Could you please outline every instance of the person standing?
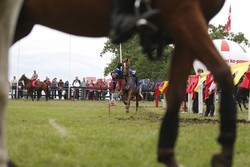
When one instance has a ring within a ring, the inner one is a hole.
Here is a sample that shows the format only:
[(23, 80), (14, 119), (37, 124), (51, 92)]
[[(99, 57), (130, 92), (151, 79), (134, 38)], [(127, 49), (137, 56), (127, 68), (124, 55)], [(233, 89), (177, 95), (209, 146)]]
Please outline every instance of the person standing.
[(68, 99), (69, 89), (69, 81), (65, 81), (64, 86), (65, 93), (64, 94), (64, 99), (67, 100)]
[(64, 88), (64, 83), (61, 78), (58, 83), (58, 92), (59, 100), (61, 100), (62, 96), (62, 92)]
[(107, 93), (108, 86), (106, 80), (104, 79), (101, 86), (101, 91), (102, 89), (101, 94), (101, 99), (104, 100), (105, 100)]
[(22, 81), (19, 81), (18, 84), (18, 100), (20, 97), (23, 98), (23, 93), (24, 85)]
[[(193, 97), (193, 108), (192, 106), (193, 110), (194, 113), (199, 113), (199, 100), (198, 102), (199, 97), (198, 92), (194, 92)], [(197, 71), (197, 75), (199, 75), (204, 72), (202, 68), (201, 70), (200, 67)]]
[(51, 100), (52, 97), (50, 96), (51, 94), (50, 90), (51, 92), (50, 88), (51, 90), (50, 86), (51, 88), (51, 82), (48, 76), (46, 76), (46, 78), (44, 82), (47, 84), (48, 88), (48, 96)]
[(81, 83), (81, 98), (82, 100), (86, 100), (86, 90), (87, 84), (85, 78), (83, 78), (83, 81)]
[(78, 77), (76, 77), (72, 84), (74, 91), (74, 99), (77, 100), (79, 99), (79, 88), (81, 84), (80, 79), (79, 81)]
[(54, 99), (55, 98), (56, 100), (56, 94), (58, 86), (57, 78), (55, 77), (52, 81), (51, 85), (52, 95), (52, 99)]
[(11, 93), (11, 97), (12, 99), (17, 98), (17, 81), (16, 76), (13, 76), (13, 78), (11, 82), (11, 88), (12, 92)]
[(215, 106), (214, 103), (214, 99), (216, 91), (216, 85), (214, 81), (212, 81), (212, 82), (208, 89), (208, 97), (205, 101), (206, 106), (205, 117), (209, 116), (209, 114), (212, 118), (214, 115)]
[(92, 79), (88, 85), (89, 91), (89, 100), (94, 100), (94, 94), (93, 89), (95, 85), (93, 81)]

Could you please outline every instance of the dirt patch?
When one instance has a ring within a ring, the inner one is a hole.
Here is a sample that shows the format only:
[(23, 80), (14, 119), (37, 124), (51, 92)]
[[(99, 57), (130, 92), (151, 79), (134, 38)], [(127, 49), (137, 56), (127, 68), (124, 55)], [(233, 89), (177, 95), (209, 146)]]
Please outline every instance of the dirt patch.
[(139, 114), (127, 117), (117, 118), (116, 119), (120, 121), (143, 121), (158, 122), (162, 120), (163, 119), (161, 114), (159, 114), (151, 112), (142, 112), (144, 113), (139, 113)]
[[(149, 112), (145, 112), (144, 114), (136, 115), (128, 117), (116, 118), (117, 120), (122, 121), (142, 121), (157, 122), (161, 122), (163, 120), (163, 116), (160, 114)], [(180, 118), (180, 121), (178, 121), (182, 124), (218, 124), (221, 122), (217, 119), (211, 119), (202, 117), (200, 118)], [(238, 119), (236, 120), (237, 124), (250, 124), (250, 122), (246, 120), (242, 119)]]

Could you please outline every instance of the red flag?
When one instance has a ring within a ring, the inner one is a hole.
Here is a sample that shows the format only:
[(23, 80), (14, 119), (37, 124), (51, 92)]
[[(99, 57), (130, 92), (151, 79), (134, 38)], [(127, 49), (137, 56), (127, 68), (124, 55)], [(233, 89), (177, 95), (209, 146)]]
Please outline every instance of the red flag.
[(197, 85), (199, 81), (199, 75), (190, 75), (189, 80), (186, 91), (186, 93), (191, 93), (189, 94), (194, 93), (194, 90)]
[(229, 32), (231, 29), (231, 4), (230, 6), (229, 11), (227, 24), (226, 25), (225, 32)]
[(209, 89), (211, 85), (214, 81), (214, 77), (213, 77), (212, 73), (209, 73), (206, 78), (205, 87), (205, 97), (203, 98), (207, 99), (209, 96)]
[(247, 71), (246, 74), (245, 78), (243, 80), (240, 85), (241, 88), (249, 89), (250, 87), (250, 71)]

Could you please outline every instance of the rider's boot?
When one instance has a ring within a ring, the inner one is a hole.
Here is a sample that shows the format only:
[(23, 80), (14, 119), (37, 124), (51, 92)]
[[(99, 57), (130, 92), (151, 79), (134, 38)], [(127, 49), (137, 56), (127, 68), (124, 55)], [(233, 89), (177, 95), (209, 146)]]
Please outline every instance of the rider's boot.
[(134, 14), (134, 1), (136, 0), (113, 0), (113, 9), (111, 19), (111, 30), (109, 34), (109, 36), (112, 42), (116, 44), (120, 43), (125, 41), (132, 36), (135, 31), (136, 27), (135, 29), (136, 18)]
[(159, 18), (160, 14), (161, 13), (157, 10), (150, 10), (145, 12), (139, 16), (135, 16), (135, 10), (134, 6), (135, 0), (113, 0), (113, 9), (111, 19), (111, 30), (109, 34), (112, 43), (117, 44), (121, 43), (125, 41), (131, 37), (136, 31), (138, 28), (139, 32), (142, 29), (148, 33), (152, 31), (156, 31), (155, 26), (151, 23), (153, 22)]

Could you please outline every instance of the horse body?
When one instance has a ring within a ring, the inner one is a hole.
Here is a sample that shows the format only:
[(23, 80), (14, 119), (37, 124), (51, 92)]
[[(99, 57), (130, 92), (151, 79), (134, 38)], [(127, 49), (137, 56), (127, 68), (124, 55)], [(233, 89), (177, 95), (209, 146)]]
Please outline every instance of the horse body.
[(41, 93), (42, 89), (45, 93), (46, 97), (46, 102), (48, 99), (48, 87), (46, 83), (42, 82), (38, 82), (36, 86), (34, 88), (32, 85), (32, 81), (29, 79), (24, 75), (23, 74), (19, 80), (20, 81), (24, 81), (25, 88), (27, 91), (27, 98), (26, 96), (27, 100), (29, 95), (30, 95), (33, 101), (34, 99), (33, 95), (34, 91), (37, 91), (37, 100), (40, 100), (41, 96)]
[[(223, 5), (225, 0), (154, 0), (154, 7), (162, 12), (162, 16), (159, 23), (162, 30), (170, 35), (175, 45), (175, 49), (170, 70), (169, 87), (167, 97), (168, 108), (163, 120), (160, 131), (158, 150), (158, 160), (171, 167), (178, 166), (174, 154), (174, 148), (178, 133), (178, 112), (185, 92), (186, 82), (194, 60), (197, 59), (204, 63), (213, 74), (222, 91), (221, 96), (220, 118), (221, 118), (220, 134), (218, 140), (222, 147), (222, 151), (218, 154), (214, 155), (212, 161), (212, 166), (218, 166), (222, 163), (229, 164), (226, 166), (232, 166), (232, 161), (234, 144), (236, 137), (236, 109), (232, 97), (233, 81), (230, 70), (214, 46), (207, 32), (207, 22), (220, 10)], [(16, 32), (14, 42), (29, 34), (35, 24), (39, 24), (69, 33), (82, 36), (99, 37), (108, 35), (112, 5), (112, 0), (30, 0), (26, 0), (22, 7), (22, 11), (20, 15)], [(17, 16), (22, 3), (22, 0), (0, 0), (0, 26), (1, 30), (0, 43), (0, 90), (0, 166), (5, 167), (7, 159), (4, 146), (3, 126), (4, 114), (6, 108), (7, 94), (7, 89), (8, 49), (12, 41)]]
[[(23, 5), (18, 22), (17, 29), (14, 42), (18, 40), (29, 34), (35, 24), (39, 24), (71, 34), (80, 36), (95, 37), (102, 37), (108, 35), (110, 24), (109, 26), (110, 15), (112, 7), (112, 0), (70, 0), (72, 1), (64, 0), (26, 0)], [(59, 10), (55, 10), (56, 7)]]

